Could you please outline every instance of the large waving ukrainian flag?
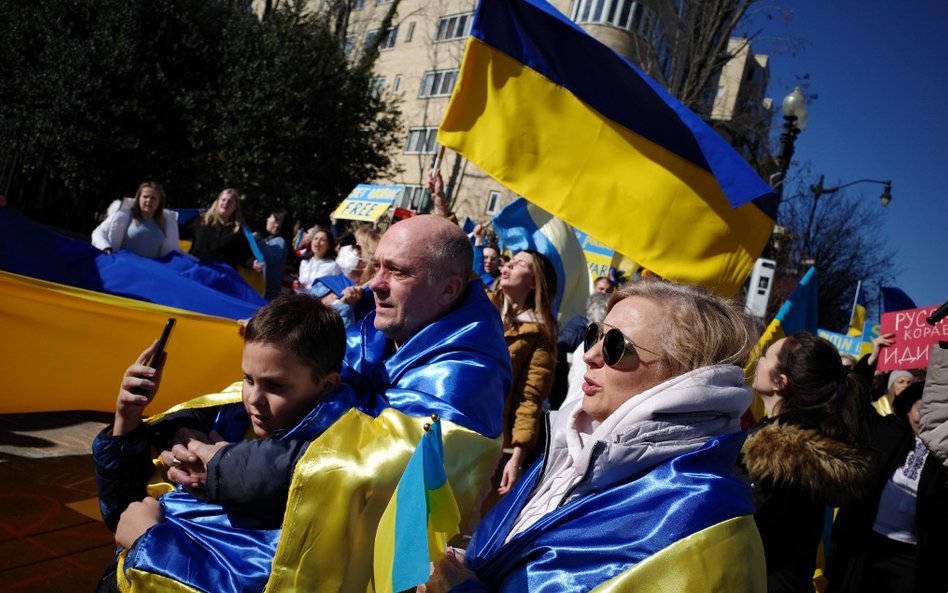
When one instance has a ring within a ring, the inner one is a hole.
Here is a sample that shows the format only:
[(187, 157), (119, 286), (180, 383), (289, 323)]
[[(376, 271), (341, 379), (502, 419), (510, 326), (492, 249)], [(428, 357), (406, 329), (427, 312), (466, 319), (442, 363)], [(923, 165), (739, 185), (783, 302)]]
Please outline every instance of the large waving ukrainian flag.
[(513, 191), (663, 277), (707, 286), (728, 297), (738, 291), (772, 231), (776, 203), (770, 188), (712, 128), (618, 54), (594, 39), (543, 0), (480, 0), (457, 83), (437, 140), (468, 158)]

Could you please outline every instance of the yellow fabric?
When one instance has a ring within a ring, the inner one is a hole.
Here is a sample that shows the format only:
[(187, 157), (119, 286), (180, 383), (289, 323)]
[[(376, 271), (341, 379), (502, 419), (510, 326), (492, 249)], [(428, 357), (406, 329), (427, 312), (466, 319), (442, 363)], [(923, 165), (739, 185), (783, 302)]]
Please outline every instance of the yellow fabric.
[(128, 572), (134, 577), (130, 580), (124, 571), (124, 563), (127, 551), (123, 550), (119, 555), (117, 571), (116, 572), (118, 588), (122, 593), (204, 593), (176, 580), (152, 573), (133, 569)]
[(222, 386), (241, 374), (242, 339), (235, 321), (57, 284), (0, 271), (0, 334), (0, 375), (3, 379), (3, 396), (0, 402), (0, 413), (42, 412), (64, 410), (90, 410), (113, 411), (122, 376), (142, 351), (157, 339), (167, 317), (177, 317), (178, 323), (166, 349), (168, 356), (159, 391), (148, 410), (161, 410), (199, 394), (217, 392)]
[[(421, 435), (426, 418), (410, 418), (390, 408), (374, 419), (353, 409), (313, 442), (297, 466), (290, 492), (282, 535), (272, 567), (272, 573), (266, 591), (270, 593), (372, 592), (373, 553), (375, 536), (382, 514)], [(457, 500), (464, 526), (472, 516), (500, 452), (500, 438), (489, 439), (442, 419), (446, 470)]]
[(701, 592), (765, 593), (767, 588), (763, 546), (752, 516), (742, 516), (712, 526), (675, 543), (637, 564), (630, 569), (594, 589), (592, 593), (623, 593), (631, 591), (638, 593)]
[(252, 269), (242, 266), (237, 266), (237, 271), (241, 276), (258, 294), (263, 295), (266, 289), (264, 272), (258, 272)]
[[(752, 385), (755, 375), (757, 362), (761, 355), (765, 353), (767, 348), (778, 340), (786, 337), (785, 333), (780, 320), (774, 318), (762, 334), (757, 344), (752, 352), (745, 369), (745, 378), (748, 384)], [(755, 420), (759, 420), (765, 416), (763, 403), (759, 395), (755, 392), (753, 400), (750, 406), (750, 410)]]
[(879, 415), (883, 416), (894, 415), (894, 409), (886, 394), (884, 394), (872, 403), (872, 407), (876, 410)]
[[(752, 203), (733, 209), (712, 175), (665, 149), (604, 118), (565, 89), (473, 37), (466, 48), (464, 67), (438, 134), (439, 143), (461, 153), (507, 187), (663, 277), (679, 281), (704, 285), (727, 297), (737, 293), (772, 231), (773, 221)], [(649, 220), (649, 225), (636, 225), (636, 220)]]

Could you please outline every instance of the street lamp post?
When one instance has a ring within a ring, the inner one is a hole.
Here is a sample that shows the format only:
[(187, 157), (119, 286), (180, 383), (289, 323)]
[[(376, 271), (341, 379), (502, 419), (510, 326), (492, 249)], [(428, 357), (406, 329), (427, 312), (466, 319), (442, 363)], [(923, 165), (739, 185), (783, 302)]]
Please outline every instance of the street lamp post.
[(819, 198), (823, 195), (835, 193), (844, 188), (861, 183), (872, 183), (879, 184), (884, 186), (883, 192), (880, 198), (881, 207), (886, 207), (892, 202), (891, 185), (891, 180), (862, 179), (839, 185), (835, 187), (829, 188), (824, 188), (824, 176), (821, 175), (816, 184), (809, 188), (813, 193), (813, 203), (809, 213), (807, 226), (804, 236), (803, 257), (807, 257), (810, 240), (810, 236)]
[(782, 106), (784, 117), (783, 130), (780, 137), (780, 151), (776, 158), (779, 170), (770, 177), (770, 184), (780, 199), (783, 194), (784, 181), (791, 162), (796, 139), (800, 132), (805, 129), (808, 118), (806, 107), (806, 100), (799, 87), (797, 87), (783, 99)]

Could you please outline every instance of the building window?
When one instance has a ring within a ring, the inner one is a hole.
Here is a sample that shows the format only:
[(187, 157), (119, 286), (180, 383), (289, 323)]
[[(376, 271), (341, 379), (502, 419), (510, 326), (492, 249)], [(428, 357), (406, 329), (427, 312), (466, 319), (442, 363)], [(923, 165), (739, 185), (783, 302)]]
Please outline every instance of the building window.
[(408, 24), (407, 31), (405, 37), (405, 42), (412, 42), (413, 35), (415, 28), (415, 21)]
[(471, 26), (473, 18), (473, 13), (465, 13), (446, 17), (439, 18), (437, 25), (435, 41), (444, 41), (458, 39), (466, 37), (470, 34)]
[(405, 152), (412, 154), (433, 154), (436, 149), (436, 141), (437, 127), (418, 127), (409, 129), (409, 134)]
[(495, 190), (491, 190), (488, 194), (484, 212), (487, 215), (494, 215), (499, 209), (499, 205), (501, 194), (501, 192)]
[(657, 29), (657, 20), (655, 12), (639, 2), (632, 0), (578, 0), (574, 5), (572, 20), (581, 23), (610, 25), (634, 32), (651, 41)]
[(385, 89), (385, 82), (386, 80), (384, 76), (376, 76), (372, 81), (371, 85), (371, 89), (372, 95), (376, 98), (381, 97)]
[(345, 39), (344, 53), (347, 58), (351, 56), (356, 44), (356, 35), (348, 35)]
[(401, 198), (398, 202), (398, 207), (408, 209), (417, 212), (424, 212), (429, 209), (430, 195), (425, 186), (418, 185), (406, 185)]
[(431, 71), (424, 73), (420, 90), (419, 97), (437, 97), (450, 96), (455, 85), (459, 70), (455, 69), (453, 70)]
[[(395, 44), (399, 27), (395, 26), (390, 31), (387, 37), (379, 45), (378, 50), (383, 51), (392, 48)], [(363, 48), (367, 49), (374, 43), (379, 33), (378, 29), (367, 31), (365, 38)]]
[(400, 86), (402, 81), (402, 75), (396, 75), (393, 80), (391, 92), (396, 94), (400, 90)]

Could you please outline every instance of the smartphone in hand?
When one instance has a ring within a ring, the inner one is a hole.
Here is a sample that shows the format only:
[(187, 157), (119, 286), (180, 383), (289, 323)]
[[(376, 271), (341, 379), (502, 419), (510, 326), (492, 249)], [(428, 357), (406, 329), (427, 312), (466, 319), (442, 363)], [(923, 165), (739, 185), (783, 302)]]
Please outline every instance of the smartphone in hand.
[(176, 318), (169, 318), (166, 323), (157, 344), (154, 352), (149, 361), (148, 366), (156, 370), (176, 322)]

